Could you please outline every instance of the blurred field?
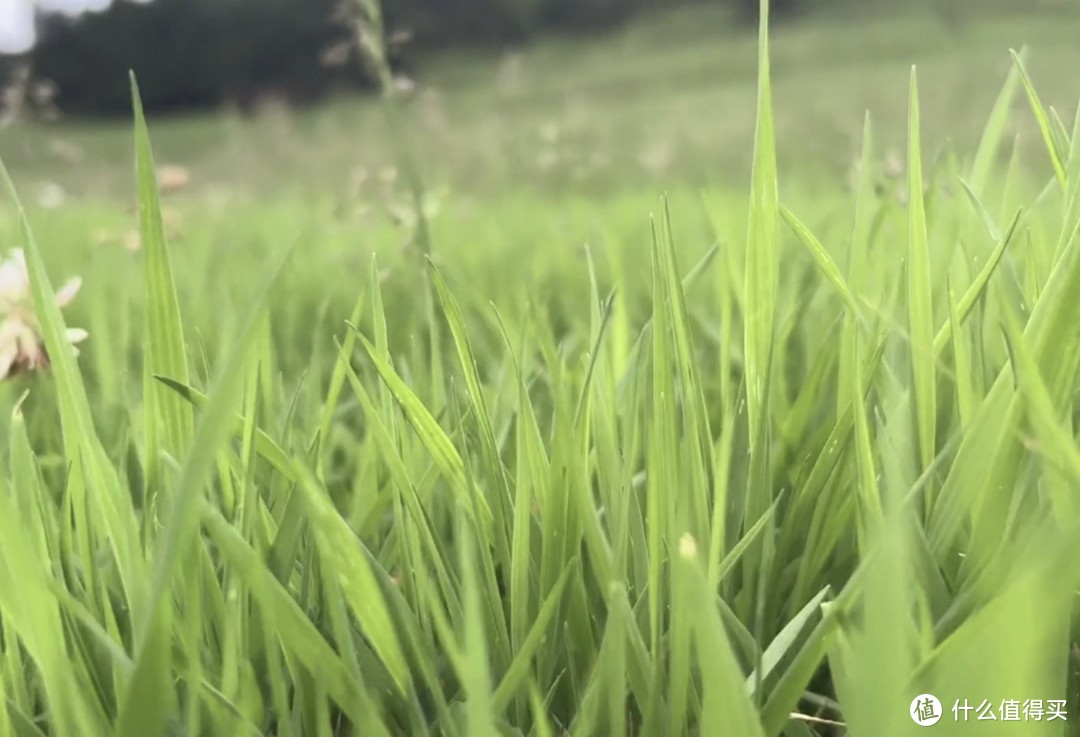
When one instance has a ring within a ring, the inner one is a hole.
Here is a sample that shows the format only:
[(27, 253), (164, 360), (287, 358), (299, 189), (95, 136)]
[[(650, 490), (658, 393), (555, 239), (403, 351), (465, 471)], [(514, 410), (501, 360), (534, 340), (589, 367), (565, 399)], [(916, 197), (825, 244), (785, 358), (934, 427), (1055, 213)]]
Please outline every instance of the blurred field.
[[(220, 301), (212, 319), (229, 318), (238, 285), (225, 282), (231, 270), (260, 262), (267, 247), (297, 238), (313, 253), (291, 278), (303, 280), (295, 295), (311, 320), (322, 300), (335, 299), (339, 314), (353, 297), (355, 283), (325, 278), (325, 268), (366, 268), (377, 251), (387, 270), (408, 261), (410, 201), (390, 125), (404, 126), (402, 140), (419, 165), (428, 194), (436, 250), (464, 273), (502, 273), (508, 278), (491, 286), (516, 291), (514, 277), (527, 275), (567, 296), (583, 297), (584, 276), (567, 274), (561, 259), (584, 246), (646, 249), (650, 218), (663, 194), (671, 196), (687, 261), (718, 240), (736, 244), (741, 236), (754, 133), (756, 35), (732, 29), (730, 17), (705, 9), (648, 18), (598, 40), (551, 40), (503, 57), (477, 53), (446, 56), (426, 63), (405, 117), (390, 122), (375, 101), (344, 100), (298, 112), (270, 102), (256, 119), (224, 114), (150, 121), (157, 163), (182, 165), (191, 173), (190, 187), (164, 197), (167, 229), (186, 257), (176, 264), (194, 275), (178, 281), (188, 300)], [(920, 12), (814, 18), (774, 30), (773, 63), (777, 149), (784, 201), (807, 212), (812, 226), (846, 213), (854, 166), (859, 156), (864, 113), (873, 116), (877, 165), (902, 160), (906, 143), (907, 80), (913, 63), (920, 71), (926, 177), (936, 177), (948, 159), (969, 160), (1011, 62), (1007, 50), (1031, 46), (1028, 64), (1043, 102), (1071, 120), (1080, 50), (1069, 11), (971, 14), (959, 35), (939, 16)], [(130, 124), (68, 121), (48, 126), (14, 126), (0, 134), (0, 154), (21, 188), (47, 255), (85, 275), (139, 268), (123, 250), (135, 242), (134, 188)], [(1049, 175), (1037, 126), (1018, 95), (1004, 135), (1019, 138), (1018, 160), (1026, 177)], [(711, 191), (711, 211), (701, 207), (702, 190)], [(1012, 143), (999, 151), (998, 164), (1006, 164)], [(21, 240), (8, 225), (8, 243)], [(946, 183), (958, 203), (956, 181)]]
[[(754, 116), (755, 37), (720, 12), (703, 9), (645, 19), (600, 39), (548, 41), (502, 56), (477, 52), (438, 57), (422, 64), (418, 92), (411, 106), (409, 139), (432, 185), (462, 196), (539, 190), (566, 197), (717, 183), (742, 186), (748, 173)], [(844, 181), (859, 150), (863, 112), (869, 110), (877, 122), (881, 151), (904, 149), (905, 84), (912, 63), (922, 75), (928, 157), (951, 145), (958, 155), (968, 157), (1009, 64), (1008, 49), (1032, 45), (1030, 67), (1045, 102), (1066, 114), (1072, 109), (1079, 50), (1075, 10), (981, 13), (975, 5), (965, 25), (955, 32), (941, 17), (923, 12), (813, 17), (774, 31), (774, 72), (779, 163), (790, 179)], [(383, 118), (371, 102), (344, 101), (295, 113), (268, 100), (263, 114), (252, 121), (226, 114), (151, 122), (159, 160), (187, 165), (201, 190), (237, 190), (259, 196), (285, 190), (321, 197), (347, 196), (360, 170), (371, 180), (396, 161)], [(131, 191), (129, 126), (121, 124), (71, 124), (5, 131), (0, 138), (0, 154), (25, 187), (55, 181), (74, 196), (106, 197)], [(1011, 119), (1016, 132), (1031, 124), (1026, 116)]]
[[(961, 700), (1062, 700), (1070, 722), (949, 723), (946, 734), (1074, 735), (1080, 703), (1076, 585), (1080, 580), (1076, 387), (1080, 355), (1074, 296), (1080, 289), (1080, 43), (1074, 11), (1066, 7), (1030, 13), (973, 13), (958, 29), (933, 14), (822, 16), (773, 31), (771, 81), (758, 79), (758, 38), (703, 10), (643, 20), (599, 40), (547, 40), (512, 56), (460, 55), (427, 61), (404, 119), (389, 120), (374, 101), (341, 100), (304, 112), (268, 104), (254, 120), (228, 114), (148, 122), (156, 163), (185, 166), (191, 183), (161, 197), (161, 231), (148, 167), (136, 179), (132, 125), (67, 121), (0, 132), (0, 153), (25, 204), (36, 250), (9, 206), (0, 211), (0, 246), (27, 247), (36, 310), (56, 342), (64, 326), (89, 330), (78, 358), (0, 386), (0, 735), (430, 735), (901, 736), (918, 730), (904, 712), (917, 693), (936, 693), (948, 709)], [(417, 220), (397, 146), (402, 141), (425, 179), (424, 219)], [(53, 286), (78, 273), (84, 287), (71, 307), (44, 313)], [(1020, 47), (1041, 105), (1033, 103), (1008, 53)], [(293, 255), (270, 289), (267, 273), (289, 248)]]

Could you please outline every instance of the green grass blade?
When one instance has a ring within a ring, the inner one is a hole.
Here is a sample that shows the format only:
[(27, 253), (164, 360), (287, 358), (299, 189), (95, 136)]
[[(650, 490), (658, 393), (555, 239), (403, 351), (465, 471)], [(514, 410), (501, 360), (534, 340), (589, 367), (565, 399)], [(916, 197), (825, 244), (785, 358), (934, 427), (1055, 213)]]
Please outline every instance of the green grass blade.
[(961, 328), (961, 320), (950, 281), (947, 288), (949, 303), (949, 312), (952, 335), (952, 347), (958, 417), (962, 427), (966, 427), (974, 419), (977, 403), (972, 377), (973, 373), (968, 332)]
[[(157, 180), (149, 135), (137, 83), (133, 73), (130, 80), (135, 122), (135, 154), (141, 238), (144, 256), (144, 280), (146, 296), (145, 338), (147, 382), (144, 389), (144, 398), (147, 408), (146, 480), (149, 488), (156, 491), (160, 482), (159, 475), (160, 455), (163, 451), (175, 458), (182, 458), (194, 433), (194, 414), (191, 406), (173, 393), (163, 391), (150, 377), (154, 375), (166, 375), (183, 384), (189, 383), (188, 361), (179, 306), (162, 219)], [(158, 447), (156, 422), (164, 428), (164, 444)]]
[(701, 723), (701, 734), (719, 736), (731, 734), (761, 737), (765, 733), (744, 687), (743, 678), (733, 654), (722, 622), (713, 602), (713, 597), (706, 585), (705, 576), (698, 560), (696, 543), (688, 536), (684, 536), (679, 545), (679, 573), (686, 578), (685, 599), (677, 604), (686, 607), (692, 612), (698, 664), (702, 671), (703, 685)]
[[(319, 436), (322, 441), (324, 449), (328, 447), (331, 425), (340, 394), (345, 383), (347, 365), (339, 361), (335, 363), (335, 367), (330, 382), (319, 425)], [(357, 299), (347, 324), (354, 325), (359, 324), (363, 314), (363, 309), (366, 299), (365, 294), (361, 293)], [(344, 341), (344, 350), (347, 356), (353, 355), (357, 338), (355, 332), (347, 329)], [(321, 477), (325, 472), (326, 450), (320, 456), (319, 472)]]
[(16, 210), (24, 241), (26, 263), (34, 312), (55, 381), (64, 453), (71, 465), (69, 491), (78, 514), (85, 515), (83, 522), (75, 532), (77, 545), (84, 565), (91, 566), (91, 532), (85, 520), (93, 518), (103, 531), (109, 547), (108, 554), (115, 560), (124, 594), (132, 607), (144, 599), (145, 569), (131, 495), (122, 491), (118, 474), (110, 462), (95, 428), (85, 385), (68, 338), (68, 331), (22, 203), (5, 166), (0, 161), (0, 176)]
[(798, 220), (796, 216), (781, 204), (780, 214), (807, 248), (823, 276), (835, 287), (851, 315), (857, 318), (860, 314), (858, 303), (849, 288), (840, 270), (824, 247), (805, 225)]
[(775, 316), (779, 278), (778, 223), (779, 202), (771, 86), (768, 22), (768, 1), (763, 0), (758, 40), (757, 121), (755, 135), (750, 207), (748, 220), (746, 248), (745, 298), (746, 302), (745, 348), (747, 399), (747, 415), (752, 438), (758, 437), (766, 420), (764, 410), (766, 389), (770, 382), (768, 376), (769, 357), (775, 334)]
[(397, 632), (369, 561), (362, 553), (353, 533), (338, 512), (334, 509), (312, 473), (300, 465), (296, 470), (308, 507), (308, 513), (324, 564), (328, 570), (334, 571), (342, 585), (344, 597), (355, 615), (372, 647), (384, 663), (402, 694), (408, 690), (411, 680)]
[(497, 713), (494, 708), (488, 654), (488, 641), (484, 628), (485, 617), (482, 611), (481, 594), (473, 541), (476, 529), (470, 530), (464, 515), (458, 515), (458, 528), (462, 543), (459, 548), (461, 559), (461, 572), (465, 613), (464, 622), (462, 663), (466, 698), (467, 734), (479, 737), (497, 737), (495, 722)]
[(155, 550), (150, 591), (139, 621), (143, 625), (136, 629), (134, 674), (122, 701), (118, 729), (120, 735), (164, 735), (172, 709), (169, 699), (161, 697), (171, 692), (173, 614), (171, 604), (174, 580), (184, 560), (188, 558), (197, 537), (201, 502), (217, 454), (232, 432), (234, 412), (233, 398), (240, 395), (245, 365), (255, 337), (255, 327), (265, 299), (286, 264), (282, 260), (261, 295), (224, 369), (208, 399), (205, 411), (199, 422), (176, 487), (176, 494), (170, 499), (166, 525)]
[(915, 394), (920, 463), (923, 470), (931, 465), (936, 454), (937, 397), (935, 374), (935, 355), (933, 349), (933, 313), (932, 300), (933, 288), (930, 266), (930, 250), (924, 204), (917, 76), (914, 67), (911, 73), (909, 105), (908, 198), (908, 239), (907, 264), (908, 326), (911, 344), (912, 377)]
[[(289, 455), (263, 429), (257, 429), (255, 435), (255, 448), (260, 457), (268, 463), (288, 481), (295, 481)], [(193, 387), (185, 385), (169, 377), (155, 376), (156, 380), (173, 391), (196, 407), (203, 407), (209, 402), (209, 397)], [(236, 434), (240, 435), (248, 419), (243, 415), (238, 413), (234, 416), (237, 427)]]
[(389, 737), (389, 733), (379, 717), (362, 685), (353, 679), (340, 657), (311, 622), (297, 603), (273, 576), (260, 557), (224, 518), (217, 511), (203, 504), (203, 520), (211, 536), (233, 568), (251, 589), (253, 596), (265, 612), (271, 613), (275, 637), (280, 638), (281, 644), (288, 654), (310, 671), (321, 673), (329, 693), (355, 723), (362, 724), (374, 734)]
[[(462, 503), (468, 508), (471, 494), (467, 484), (464, 462), (448, 436), (421, 401), (400, 376), (384, 359), (370, 342), (360, 333), (360, 341), (380, 376), (392, 394), (419, 438), (449, 482)], [(487, 533), (494, 521), (490, 507), (484, 499), (480, 498), (481, 529)]]
[(576, 558), (567, 565), (556, 584), (539, 607), (536, 617), (528, 633), (515, 653), (513, 661), (493, 693), (491, 699), (493, 713), (500, 716), (508, 707), (510, 702), (526, 681), (535, 653), (543, 643), (551, 623), (558, 609), (564, 590), (577, 563)]
[[(872, 234), (875, 179), (872, 172), (874, 139), (871, 117), (868, 110), (864, 116), (862, 148), (858, 171), (859, 175), (855, 201), (855, 210), (849, 244), (847, 268), (847, 284), (852, 293), (860, 295), (866, 292), (867, 266), (870, 261)], [(838, 386), (849, 386), (854, 379), (849, 372), (853, 364), (856, 340), (859, 334), (858, 308), (854, 312), (850, 311), (844, 316), (839, 355)], [(842, 392), (837, 392), (837, 412), (842, 413), (847, 401)]]
[(1019, 73), (1033, 113), (1041, 133), (1056, 177), (1063, 191), (1067, 186), (1067, 179), (1065, 165), (1067, 157), (1067, 143), (1062, 141), (1053, 127), (1048, 114), (1039, 97), (1029, 76), (1022, 58), (1015, 50), (1010, 51), (1014, 64)]
[[(1014, 65), (1010, 69), (1003, 87), (995, 101), (979, 142), (971, 167), (969, 177), (973, 191), (984, 195), (989, 182), (996, 157), (1005, 138), (1010, 110), (1020, 83), (1020, 69)], [(1023, 47), (1017, 55), (1022, 60), (1026, 51)]]
[(820, 607), (830, 592), (827, 587), (821, 591), (792, 618), (769, 644), (762, 654), (760, 679), (757, 672), (751, 674), (746, 683), (747, 691), (751, 693), (761, 684), (768, 689), (776, 675), (780, 674), (785, 661), (789, 662), (800, 646), (805, 644), (805, 640), (814, 624), (813, 619), (820, 614)]
[[(968, 288), (957, 302), (956, 311), (958, 320), (957, 325), (962, 325), (985, 294), (991, 279), (1002, 260), (1007, 248), (1012, 241), (1023, 213), (1018, 211), (1005, 235), (998, 242), (993, 252)], [(951, 320), (945, 323), (935, 336), (933, 347), (935, 357), (940, 357), (951, 340), (953, 325)]]

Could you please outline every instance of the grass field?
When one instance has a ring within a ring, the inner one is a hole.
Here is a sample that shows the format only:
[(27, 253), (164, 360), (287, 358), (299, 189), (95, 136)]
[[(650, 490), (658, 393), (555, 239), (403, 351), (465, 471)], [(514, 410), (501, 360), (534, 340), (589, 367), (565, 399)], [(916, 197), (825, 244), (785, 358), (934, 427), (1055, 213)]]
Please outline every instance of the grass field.
[[(632, 25), (598, 41), (546, 40), (515, 56), (430, 59), (403, 119), (387, 119), (378, 103), (342, 100), (305, 112), (270, 105), (252, 121), (225, 114), (130, 124), (73, 122), (7, 128), (0, 143), (25, 219), (5, 189), (0, 248), (24, 248), (28, 282), (11, 260), (0, 273), (0, 353), (34, 354), (15, 326), (39, 332), (52, 365), (0, 383), (0, 737), (211, 735), (714, 735), (718, 737), (919, 734), (911, 709), (920, 693), (941, 699), (940, 734), (1080, 735), (1080, 499), (1075, 397), (1080, 366), (1080, 89), (1076, 13), (1062, 10), (973, 17), (958, 35), (933, 16), (821, 18), (756, 36), (727, 29), (713, 12), (686, 11)], [(159, 197), (153, 162), (190, 167), (191, 186)], [(419, 164), (425, 207), (415, 207), (406, 160)], [(76, 274), (83, 286), (62, 312), (54, 295)], [(74, 357), (64, 331), (87, 330)]]

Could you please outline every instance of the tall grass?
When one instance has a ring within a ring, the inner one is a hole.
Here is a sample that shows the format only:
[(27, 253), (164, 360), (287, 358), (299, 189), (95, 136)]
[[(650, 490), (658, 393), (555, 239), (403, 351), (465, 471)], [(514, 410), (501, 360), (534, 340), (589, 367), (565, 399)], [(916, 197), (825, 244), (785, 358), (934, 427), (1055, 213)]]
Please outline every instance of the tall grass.
[[(284, 242), (240, 318), (203, 303), (218, 332), (208, 342), (186, 320), (216, 277), (234, 288), (249, 281), (239, 255), (176, 249), (166, 242), (147, 128), (134, 84), (135, 154), (143, 251), (142, 298), (127, 305), (101, 290), (96, 307), (118, 353), (88, 368), (68, 351), (44, 256), (11, 184), (51, 374), (32, 377), (6, 428), (8, 459), (0, 476), (0, 737), (114, 735), (718, 735), (901, 735), (920, 728), (910, 716), (914, 697), (934, 693), (945, 711), (938, 729), (949, 734), (1063, 734), (1077, 721), (1075, 585), (1080, 574), (1080, 453), (1073, 428), (1080, 345), (1074, 314), (1080, 279), (1080, 114), (1070, 126), (1040, 102), (1019, 54), (970, 165), (954, 165), (952, 181), (924, 183), (917, 73), (912, 69), (905, 205), (874, 193), (878, 167), (869, 115), (849, 219), (812, 229), (785, 203), (774, 145), (766, 2), (762, 5), (754, 167), (745, 230), (729, 224), (738, 200), (705, 200), (721, 245), (706, 250), (683, 243), (668, 201), (652, 221), (649, 261), (612, 238), (580, 259), (561, 254), (545, 278), (507, 284), (497, 268), (445, 250), (438, 264), (426, 263), (434, 305), (411, 310), (375, 264), (364, 284), (349, 283), (356, 306), (326, 326), (294, 279), (306, 265)], [(1022, 90), (1045, 138), (1049, 184), (1028, 203), (1016, 167), (999, 168), (1011, 103)], [(320, 284), (339, 275), (312, 254)], [(1070, 717), (1051, 720), (1058, 699)]]

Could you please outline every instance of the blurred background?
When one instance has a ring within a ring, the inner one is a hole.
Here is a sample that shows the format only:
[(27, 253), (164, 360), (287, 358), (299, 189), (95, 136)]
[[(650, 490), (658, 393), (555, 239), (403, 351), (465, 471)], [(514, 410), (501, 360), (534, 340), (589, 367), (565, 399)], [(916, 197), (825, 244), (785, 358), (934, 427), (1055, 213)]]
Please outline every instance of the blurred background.
[[(129, 69), (136, 73), (161, 157), (183, 168), (190, 182), (258, 190), (326, 184), (340, 192), (394, 173), (383, 120), (374, 102), (375, 77), (357, 49), (349, 0), (0, 0), (0, 88), (4, 89), (0, 152), (10, 168), (67, 195), (102, 196), (129, 192)], [(434, 184), (458, 191), (505, 191), (509, 185), (604, 193), (647, 175), (657, 186), (744, 180), (752, 141), (758, 0), (392, 0), (384, 3), (385, 33), (396, 86), (409, 103), (410, 142)], [(977, 136), (1010, 63), (1008, 48), (1032, 47), (1031, 67), (1048, 104), (1072, 111), (1075, 70), (1080, 68), (1080, 2), (1064, 0), (772, 0), (779, 153), (797, 156), (801, 166), (822, 176), (844, 178), (858, 149), (865, 110), (876, 116), (885, 144), (903, 150), (907, 79), (912, 63), (920, 65), (927, 141), (940, 148)]]

